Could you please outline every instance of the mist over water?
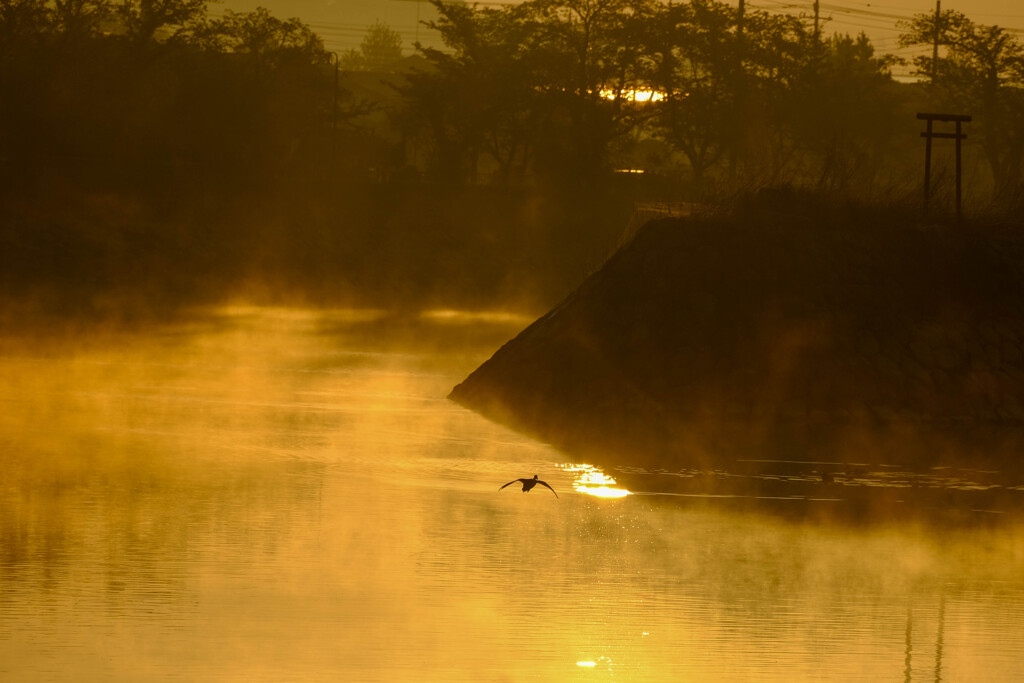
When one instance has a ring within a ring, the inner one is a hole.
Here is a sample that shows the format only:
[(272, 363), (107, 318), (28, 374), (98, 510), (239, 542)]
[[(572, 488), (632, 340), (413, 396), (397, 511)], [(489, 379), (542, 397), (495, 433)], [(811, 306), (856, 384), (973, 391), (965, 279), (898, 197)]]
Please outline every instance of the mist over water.
[[(219, 310), (148, 333), (110, 333), (80, 338), (72, 345), (8, 340), (0, 346), (0, 678), (13, 681), (245, 680), (474, 681), (558, 680), (773, 681), (809, 680), (1014, 681), (1024, 675), (1024, 531), (1017, 522), (961, 529), (914, 523), (812, 524), (732, 509), (714, 501), (631, 495), (611, 499), (583, 493), (581, 481), (608, 483), (564, 454), (493, 424), (443, 398), (455, 384), (530, 321), (511, 315), (469, 315), (451, 311), (393, 317), (384, 312), (237, 308)], [(559, 498), (540, 488), (526, 494), (501, 483), (535, 474), (551, 484)]]

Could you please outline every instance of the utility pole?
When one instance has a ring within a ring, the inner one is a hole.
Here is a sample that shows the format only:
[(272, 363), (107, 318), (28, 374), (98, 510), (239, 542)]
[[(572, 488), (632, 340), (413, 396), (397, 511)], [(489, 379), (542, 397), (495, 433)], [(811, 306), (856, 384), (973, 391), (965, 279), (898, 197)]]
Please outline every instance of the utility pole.
[(738, 149), (743, 143), (742, 122), (745, 117), (745, 76), (744, 69), (745, 47), (744, 29), (745, 7), (745, 0), (739, 0), (736, 17), (736, 28), (735, 71), (733, 75), (736, 94), (736, 102), (730, 127), (733, 139), (729, 152), (729, 182), (735, 180), (738, 162)]
[[(737, 40), (738, 46), (742, 46), (743, 40), (743, 28), (745, 9), (745, 0), (739, 0), (737, 12)], [(737, 51), (741, 53), (741, 50)]]
[(813, 6), (814, 16), (814, 38), (816, 43), (819, 39), (820, 33), (819, 25), (820, 7), (819, 0), (814, 0)]
[(337, 130), (339, 99), (339, 58), (337, 53), (333, 51), (329, 53), (329, 61), (333, 68), (334, 74), (333, 104), (332, 111), (332, 129)]
[(397, 1), (415, 2), (416, 6), (415, 33), (414, 41), (418, 44), (420, 35), (419, 31), (421, 22), (420, 15), (421, 17), (420, 6), (423, 0), (399, 0)]
[(938, 58), (938, 52), (940, 36), (940, 28), (941, 0), (936, 0), (936, 6), (934, 22), (934, 27), (933, 50), (932, 61), (931, 84), (936, 85)]

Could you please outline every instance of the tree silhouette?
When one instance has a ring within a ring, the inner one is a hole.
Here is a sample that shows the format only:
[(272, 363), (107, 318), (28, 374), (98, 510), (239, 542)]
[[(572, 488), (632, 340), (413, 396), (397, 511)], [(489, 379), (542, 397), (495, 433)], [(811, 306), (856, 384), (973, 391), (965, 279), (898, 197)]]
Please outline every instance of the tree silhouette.
[(427, 131), (436, 154), (436, 168), (446, 177), (476, 178), (481, 154), (496, 166), (497, 178), (506, 179), (528, 167), (547, 178), (576, 179), (602, 173), (608, 166), (608, 148), (636, 124), (638, 111), (626, 95), (640, 85), (641, 59), (639, 28), (650, 2), (618, 0), (537, 0), (503, 8), (479, 8), (434, 0), (440, 18), (428, 25), (439, 32), (447, 50), (418, 47), (435, 68), (409, 76), (410, 86), (403, 91), (408, 99), (408, 121), (420, 121), (421, 130)]
[(131, 37), (141, 43), (152, 41), (159, 30), (171, 27), (180, 28), (194, 21), (200, 20), (205, 16), (207, 3), (211, 0), (125, 0), (118, 5), (118, 11)]
[(67, 38), (74, 41), (96, 36), (100, 32), (102, 23), (114, 16), (114, 9), (110, 0), (54, 0), (52, 14), (56, 30), (61, 33)]
[(1008, 201), (1019, 187), (1024, 159), (1024, 49), (1015, 36), (1002, 27), (977, 24), (960, 12), (946, 10), (936, 18), (934, 14), (918, 14), (909, 22), (901, 24), (903, 31), (899, 39), (902, 45), (928, 44), (935, 40), (947, 51), (935, 64), (929, 55), (916, 58), (917, 73), (932, 79), (934, 104), (973, 114), (972, 135), (979, 138), (993, 178), (994, 194), (997, 200)]
[(281, 64), (289, 60), (299, 60), (310, 64), (327, 63), (328, 57), (322, 39), (297, 18), (282, 20), (275, 17), (265, 8), (259, 8), (255, 11), (242, 13), (228, 10), (223, 18), (213, 21), (205, 20), (195, 23), (179, 37), (182, 42), (209, 50), (243, 55), (263, 65)]
[(572, 178), (587, 178), (608, 170), (610, 146), (631, 131), (638, 122), (638, 110), (626, 95), (640, 86), (645, 67), (640, 46), (643, 28), (654, 11), (655, 4), (648, 0), (535, 0), (532, 4), (536, 23), (548, 49), (544, 58), (553, 115), (541, 149), (544, 153), (543, 162), (557, 175)]
[(37, 39), (44, 35), (51, 29), (52, 23), (51, 14), (44, 0), (15, 0), (0, 2), (0, 51), (8, 52), (29, 41)]
[[(637, 143), (662, 154), (666, 168), (688, 166), (690, 173), (669, 179), (678, 191), (703, 191), (794, 182), (843, 193), (878, 187), (883, 178), (899, 178), (907, 148), (896, 135), (898, 123), (926, 92), (930, 106), (975, 115), (969, 132), (984, 154), (998, 200), (1009, 200), (1021, 185), (1024, 162), (1024, 49), (1010, 30), (977, 24), (955, 11), (921, 14), (901, 26), (903, 45), (941, 43), (942, 53), (915, 59), (916, 71), (932, 87), (894, 83), (890, 58), (878, 57), (866, 36), (823, 36), (806, 18), (747, 8), (744, 13), (719, 0), (665, 3), (654, 0), (527, 0), (518, 4), (480, 5), (432, 0), (439, 14), (428, 26), (439, 34), (445, 48), (416, 47), (425, 59), (384, 79), (398, 86), (399, 114), (407, 163), (420, 165), (429, 177), (456, 183), (540, 184), (561, 190), (586, 189), (612, 177), (613, 164), (625, 163)], [(8, 0), (0, 5), (0, 121), (10, 133), (1, 142), (8, 169), (28, 160), (109, 158), (109, 166), (128, 165), (222, 164), (263, 148), (264, 160), (239, 166), (269, 170), (272, 158), (294, 159), (297, 149), (318, 144), (375, 106), (353, 104), (335, 84), (328, 54), (318, 34), (297, 19), (280, 20), (264, 9), (209, 18), (203, 0)], [(401, 55), (401, 36), (378, 21), (341, 61), (345, 67), (386, 71)], [(217, 116), (226, 116), (238, 126), (220, 136)], [(365, 115), (362, 122), (386, 128), (394, 119)], [(654, 91), (653, 101), (636, 101), (635, 93)], [(141, 44), (152, 59), (138, 59)], [(353, 160), (351, 168), (376, 165)], [(257, 143), (243, 144), (241, 131)]]
[(378, 20), (370, 27), (362, 40), (358, 49), (351, 49), (344, 52), (340, 59), (341, 68), (351, 70), (382, 71), (387, 69), (402, 59), (402, 39), (400, 34), (392, 29), (386, 24)]
[(868, 38), (863, 33), (856, 37), (836, 34), (823, 41), (820, 56), (806, 65), (805, 70), (792, 89), (786, 114), (798, 144), (810, 154), (808, 173), (815, 186), (833, 192), (847, 192), (853, 186), (870, 187), (881, 168), (886, 150), (891, 148), (896, 130), (897, 102), (890, 71), (894, 58), (877, 57)]
[(736, 97), (733, 69), (735, 11), (726, 4), (712, 0), (698, 0), (687, 4), (664, 7), (653, 16), (645, 43), (650, 66), (648, 77), (651, 83), (665, 98), (657, 106), (654, 127), (669, 144), (686, 156), (697, 188), (704, 188), (707, 171), (720, 160), (733, 139), (733, 133), (736, 126), (733, 107)]
[(407, 134), (423, 141), (420, 145), (429, 148), (431, 154), (430, 175), (442, 180), (475, 181), (483, 120), (481, 107), (486, 105), (486, 94), (479, 92), (484, 85), (482, 73), (487, 70), (480, 46), (488, 34), (487, 23), (496, 10), (477, 11), (467, 6), (435, 2), (440, 17), (427, 25), (440, 33), (444, 42), (451, 48), (449, 52), (417, 46), (434, 68), (409, 74), (407, 84), (400, 89), (407, 101), (404, 117)]

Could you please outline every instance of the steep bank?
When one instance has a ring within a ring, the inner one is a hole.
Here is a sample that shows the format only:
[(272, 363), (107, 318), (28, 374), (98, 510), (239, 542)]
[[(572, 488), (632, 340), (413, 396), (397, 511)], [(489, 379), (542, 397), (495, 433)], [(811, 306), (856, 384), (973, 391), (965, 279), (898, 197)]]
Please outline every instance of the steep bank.
[(681, 471), (687, 468), (737, 470), (762, 460), (816, 462), (818, 473), (851, 472), (862, 466), (897, 466), (919, 471), (945, 465), (999, 471), (1012, 479), (1020, 477), (1024, 424), (1024, 246), (1013, 230), (966, 226), (924, 227), (891, 212), (852, 208), (840, 211), (778, 203), (739, 211), (729, 218), (666, 219), (648, 224), (564, 302), (515, 337), (450, 393), (453, 400), (559, 447), (578, 459), (605, 465)]

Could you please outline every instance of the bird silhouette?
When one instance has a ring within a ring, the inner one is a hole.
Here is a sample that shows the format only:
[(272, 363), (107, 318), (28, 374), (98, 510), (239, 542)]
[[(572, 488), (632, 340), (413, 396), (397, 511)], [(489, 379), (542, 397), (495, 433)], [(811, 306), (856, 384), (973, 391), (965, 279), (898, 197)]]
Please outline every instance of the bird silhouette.
[(538, 484), (545, 486), (558, 498), (558, 494), (549, 484), (542, 480), (539, 480), (538, 475), (535, 474), (532, 479), (526, 478), (522, 478), (516, 479), (505, 484), (499, 488), (499, 491), (510, 485), (520, 482), (522, 483), (522, 492), (528, 492)]

